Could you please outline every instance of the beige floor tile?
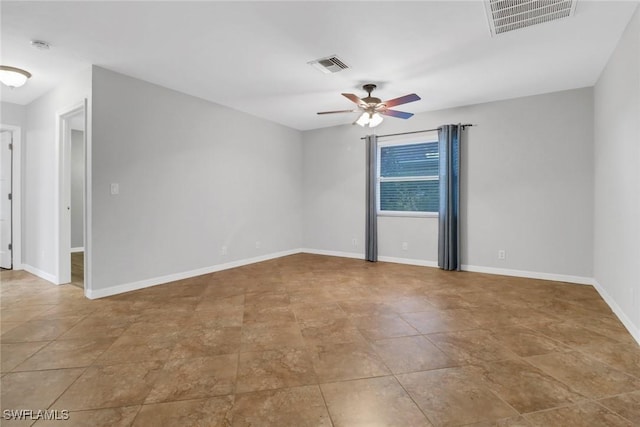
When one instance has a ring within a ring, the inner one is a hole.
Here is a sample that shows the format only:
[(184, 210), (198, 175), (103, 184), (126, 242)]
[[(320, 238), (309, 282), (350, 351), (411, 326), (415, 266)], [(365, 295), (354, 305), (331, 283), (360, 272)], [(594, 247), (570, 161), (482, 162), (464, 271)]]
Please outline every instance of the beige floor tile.
[(618, 343), (616, 344), (606, 345), (590, 344), (578, 347), (581, 352), (588, 356), (635, 377), (640, 379), (640, 346), (637, 344), (626, 344)]
[(82, 339), (80, 340), (61, 340), (52, 342), (15, 368), (14, 371), (29, 371), (55, 369), (86, 367), (90, 365), (113, 343), (114, 339)]
[(162, 363), (152, 362), (141, 362), (106, 366), (91, 366), (62, 395), (53, 405), (53, 409), (67, 409), (71, 411), (116, 407), (131, 406), (142, 404), (152, 388), (157, 379), (162, 367)]
[(522, 416), (516, 416), (518, 417), (513, 417), (496, 420), (488, 421), (484, 421), (465, 425), (465, 427), (532, 427), (532, 424), (528, 421)]
[(286, 326), (271, 327), (268, 325), (247, 325), (243, 326), (242, 331), (241, 343), (240, 348), (242, 352), (246, 352), (261, 351), (275, 349), (285, 346), (290, 347), (298, 347), (304, 344), (298, 323), (293, 323)]
[(153, 312), (151, 313), (147, 310), (143, 310), (135, 321), (128, 326), (125, 332), (126, 334), (143, 336), (148, 337), (157, 334), (165, 335), (171, 333), (180, 334), (186, 329), (193, 326), (194, 311), (180, 311)]
[(478, 368), (477, 374), (485, 384), (506, 402), (521, 413), (533, 412), (581, 401), (587, 399), (568, 386), (535, 367), (521, 360), (506, 360), (498, 362), (489, 363)]
[(481, 329), (456, 332), (432, 334), (425, 336), (452, 360), (459, 364), (467, 364), (512, 359), (517, 358), (516, 354), (505, 347), (492, 337), (489, 331)]
[(127, 407), (102, 409), (70, 412), (67, 420), (42, 420), (35, 423), (33, 427), (85, 427), (89, 426), (94, 427), (130, 427), (141, 406), (131, 406)]
[(187, 400), (144, 405), (135, 419), (133, 427), (185, 426), (198, 426), (202, 427), (217, 426), (227, 426), (231, 425), (232, 410), (233, 404), (233, 396), (223, 396), (205, 399)]
[(397, 378), (428, 418), (434, 426), (457, 425), (469, 424), (477, 422), (496, 420), (516, 416), (517, 412), (493, 393), (473, 376), (469, 374), (462, 368), (447, 368), (443, 369), (397, 375)]
[(25, 322), (13, 321), (0, 321), (0, 336), (4, 335), (7, 332)]
[(595, 332), (578, 325), (568, 322), (556, 323), (558, 322), (548, 322), (540, 324), (532, 324), (528, 325), (539, 333), (568, 346), (575, 347), (590, 344), (607, 345), (616, 344), (618, 341), (605, 335)]
[(164, 361), (169, 358), (175, 346), (177, 338), (174, 334), (169, 334), (165, 337), (156, 336), (152, 338), (130, 335), (125, 333), (115, 340), (115, 342), (94, 361), (94, 365), (108, 365), (135, 362)]
[(301, 322), (301, 333), (304, 338), (305, 343), (309, 345), (318, 345), (336, 343), (365, 342), (365, 338), (362, 334), (348, 318), (335, 318), (337, 319), (317, 320), (312, 320)]
[(43, 341), (54, 340), (70, 329), (76, 324), (81, 321), (82, 317), (78, 317), (50, 320), (31, 320), (24, 322), (12, 329), (2, 335), (1, 339), (2, 343)]
[(479, 328), (478, 323), (474, 321), (473, 317), (469, 311), (460, 309), (453, 309), (451, 310), (433, 310), (425, 312), (410, 313), (402, 314), (401, 317), (422, 334), (429, 334), (433, 333), (458, 331), (475, 329)]
[(233, 412), (232, 425), (236, 427), (263, 426), (330, 427), (332, 424), (320, 390), (317, 385), (306, 386), (241, 394), (236, 395)]
[(480, 306), (472, 300), (464, 297), (463, 295), (457, 294), (443, 294), (428, 292), (425, 296), (430, 305), (440, 310), (457, 309), (467, 309)]
[(247, 306), (245, 308), (243, 320), (243, 325), (260, 325), (272, 327), (285, 326), (297, 323), (296, 322), (296, 318), (294, 313), (288, 306), (280, 307), (257, 308), (254, 306)]
[(291, 387), (314, 384), (318, 381), (314, 370), (311, 355), (305, 348), (284, 348), (277, 349), (260, 352), (253, 352), (241, 353), (239, 359), (236, 393)]
[(562, 353), (554, 353), (526, 358), (527, 361), (557, 379), (566, 384), (581, 394), (592, 399), (615, 395), (640, 389), (640, 379), (635, 378), (588, 357), (578, 351)]
[(380, 340), (373, 342), (374, 348), (391, 371), (395, 374), (436, 369), (455, 366), (455, 362), (423, 336), (410, 336), (406, 337), (393, 338)]
[(637, 426), (640, 425), (640, 391), (636, 391), (634, 392), (628, 393), (600, 400), (598, 402), (612, 411), (620, 415), (631, 422), (632, 424)]
[(290, 306), (294, 313), (298, 321), (302, 323), (311, 321), (316, 322), (339, 319), (347, 317), (346, 313), (340, 307), (337, 303), (314, 303), (312, 304), (293, 304)]
[(578, 426), (601, 427), (632, 427), (631, 423), (605, 408), (593, 402), (585, 402), (574, 405), (526, 415), (526, 419), (534, 426), (538, 427), (559, 426)]
[(214, 310), (196, 310), (192, 318), (192, 327), (199, 328), (241, 327), (243, 323), (244, 310), (244, 306), (236, 305), (232, 305), (228, 306), (222, 306)]
[(551, 352), (568, 350), (568, 348), (556, 341), (542, 335), (529, 328), (515, 326), (517, 327), (503, 327), (492, 329), (492, 337), (503, 346), (520, 356), (524, 357), (550, 353)]
[(218, 327), (220, 328), (197, 329), (185, 331), (177, 340), (169, 358), (189, 358), (236, 353), (239, 351), (241, 342), (241, 327)]
[(9, 373), (0, 378), (1, 388), (1, 397), (0, 401), (2, 409), (28, 409), (41, 410), (46, 409), (83, 373), (84, 369), (62, 369), (58, 370)]
[(158, 374), (158, 378), (147, 397), (144, 403), (154, 403), (168, 401), (194, 399), (233, 394), (235, 386), (238, 358), (236, 354), (184, 359), (169, 360)]
[(372, 345), (366, 342), (357, 342), (353, 343), (326, 344), (315, 346), (312, 355), (314, 368), (320, 382), (330, 382), (343, 380), (364, 378), (388, 375), (391, 373), (375, 350)]
[[(633, 388), (640, 377), (640, 348), (593, 287), (541, 280), (465, 272), (447, 272), (433, 268), (305, 254), (298, 254), (90, 301), (77, 286), (55, 286), (24, 271), (0, 271), (1, 369), (3, 402), (70, 409), (79, 425), (129, 425), (133, 414), (137, 425), (320, 425), (332, 425), (318, 384), (338, 383), (339, 395), (356, 394), (367, 411), (362, 417), (355, 415), (358, 409), (338, 400), (334, 404), (351, 424), (389, 424), (390, 415), (404, 401), (395, 386), (377, 387), (391, 377), (413, 379), (415, 389), (407, 389), (435, 425), (461, 424), (480, 426), (531, 427), (528, 417), (546, 424), (562, 420), (562, 427), (591, 418), (594, 424), (620, 421), (604, 409), (584, 404), (592, 396), (626, 422), (638, 424), (638, 390), (609, 395)], [(405, 425), (412, 425), (411, 409), (396, 416)], [(213, 360), (228, 357), (229, 369), (221, 369)], [(152, 390), (163, 403), (144, 403)], [(86, 368), (44, 369), (89, 364)], [(527, 357), (539, 364), (542, 370), (527, 362)], [(37, 371), (11, 371), (20, 365), (19, 369), (41, 369)], [(99, 343), (113, 343), (104, 351)]]
[(232, 307), (237, 308), (243, 308), (245, 303), (245, 298), (244, 294), (239, 294), (237, 295), (221, 297), (207, 295), (200, 300), (196, 306), (196, 311), (223, 311), (227, 310)]
[(1, 367), (0, 372), (5, 373), (10, 371), (35, 353), (49, 343), (47, 340), (43, 342), (8, 343), (0, 345), (0, 353)]
[(347, 301), (339, 302), (339, 305), (342, 309), (349, 317), (366, 316), (395, 315), (394, 309), (389, 305), (380, 302), (360, 301)]
[(7, 308), (3, 308), (0, 314), (0, 320), (2, 323), (7, 322), (16, 322), (20, 323), (31, 320), (56, 307), (55, 305), (34, 305), (34, 306)]
[(131, 325), (130, 321), (117, 317), (105, 316), (107, 317), (92, 317), (90, 316), (77, 323), (58, 338), (61, 339), (84, 339), (107, 338), (115, 338), (121, 335)]
[(392, 426), (431, 426), (431, 424), (394, 377), (382, 377), (322, 384), (321, 389), (329, 410), (334, 427), (359, 425)]
[(278, 293), (263, 293), (247, 294), (245, 297), (245, 309), (250, 308), (256, 310), (280, 307), (288, 307), (290, 304), (290, 298), (288, 293), (284, 292), (280, 292)]
[(398, 314), (427, 311), (435, 309), (437, 308), (430, 303), (426, 297), (419, 295), (413, 295), (415, 296), (410, 296), (386, 299), (385, 304), (391, 308), (394, 312)]
[(352, 317), (351, 321), (356, 327), (367, 339), (372, 340), (405, 336), (419, 335), (418, 331), (401, 318), (397, 316), (383, 315), (385, 316), (370, 316)]
[(585, 328), (603, 335), (625, 344), (637, 344), (629, 332), (619, 320), (612, 315), (610, 316), (603, 316), (595, 317), (592, 315), (588, 317), (588, 322), (581, 321), (577, 319), (572, 319), (572, 322), (577, 323)]

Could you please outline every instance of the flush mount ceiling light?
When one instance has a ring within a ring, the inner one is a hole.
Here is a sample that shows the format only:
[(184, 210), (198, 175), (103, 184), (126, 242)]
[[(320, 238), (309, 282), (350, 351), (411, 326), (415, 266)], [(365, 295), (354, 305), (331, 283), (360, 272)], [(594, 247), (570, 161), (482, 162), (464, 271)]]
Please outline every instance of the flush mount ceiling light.
[(32, 75), (27, 71), (19, 68), (8, 66), (0, 65), (0, 82), (7, 86), (11, 88), (15, 88), (23, 86), (26, 82)]

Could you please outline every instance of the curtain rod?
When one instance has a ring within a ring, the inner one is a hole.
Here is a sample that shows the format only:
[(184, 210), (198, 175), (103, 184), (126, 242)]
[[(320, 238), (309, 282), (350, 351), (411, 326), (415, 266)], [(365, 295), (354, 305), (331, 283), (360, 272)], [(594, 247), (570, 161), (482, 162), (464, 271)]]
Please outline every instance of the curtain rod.
[[(438, 128), (415, 131), (399, 133), (392, 134), (380, 135), (377, 136), (378, 138), (396, 136), (412, 134), (420, 133), (429, 132), (435, 131), (440, 129), (440, 127)], [(464, 129), (467, 127), (475, 126), (472, 124), (463, 124), (462, 127)], [(367, 138), (366, 137), (362, 137), (359, 139), (363, 140)]]

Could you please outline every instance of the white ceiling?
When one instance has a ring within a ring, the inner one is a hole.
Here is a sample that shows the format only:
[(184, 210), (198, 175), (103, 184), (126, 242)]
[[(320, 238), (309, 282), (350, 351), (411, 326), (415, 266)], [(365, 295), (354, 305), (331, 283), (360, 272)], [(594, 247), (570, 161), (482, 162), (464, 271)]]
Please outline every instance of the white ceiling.
[[(388, 2), (369, 1), (229, 2), (56, 2), (1, 1), (1, 64), (25, 68), (34, 75), (24, 87), (13, 90), (1, 87), (1, 100), (25, 105), (48, 91), (70, 75), (95, 64), (295, 128), (305, 130), (353, 122), (354, 114), (316, 116), (317, 111), (347, 109), (354, 106), (339, 93), (350, 92), (364, 96), (360, 85), (371, 82), (380, 86), (374, 95), (386, 100), (414, 92), (423, 100), (396, 109), (418, 112), (594, 85), (638, 3), (634, 1), (597, 1), (579, 0), (574, 17), (491, 37), (482, 1), (436, 1)], [(324, 74), (308, 65), (308, 61), (337, 53), (352, 69), (335, 74)], [(53, 46), (48, 52), (30, 47), (32, 39), (45, 40)]]

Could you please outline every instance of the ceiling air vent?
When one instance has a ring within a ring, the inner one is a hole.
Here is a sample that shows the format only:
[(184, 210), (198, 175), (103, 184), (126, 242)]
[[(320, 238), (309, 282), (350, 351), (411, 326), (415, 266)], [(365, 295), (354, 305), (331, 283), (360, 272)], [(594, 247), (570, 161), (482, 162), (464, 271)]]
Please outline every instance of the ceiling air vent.
[(342, 60), (335, 55), (327, 57), (308, 62), (308, 64), (321, 71), (324, 73), (336, 73), (349, 68)]
[(502, 33), (568, 17), (573, 15), (575, 10), (576, 0), (485, 0), (485, 6), (490, 26), (491, 34), (494, 36)]

